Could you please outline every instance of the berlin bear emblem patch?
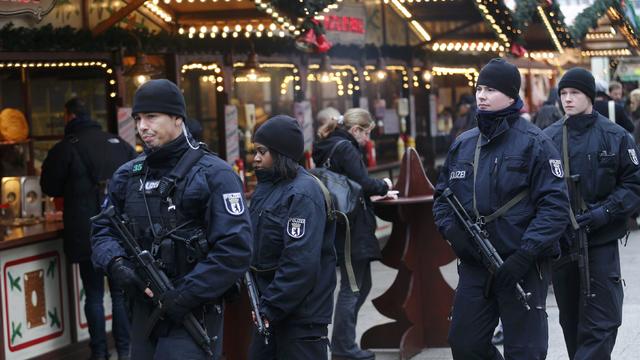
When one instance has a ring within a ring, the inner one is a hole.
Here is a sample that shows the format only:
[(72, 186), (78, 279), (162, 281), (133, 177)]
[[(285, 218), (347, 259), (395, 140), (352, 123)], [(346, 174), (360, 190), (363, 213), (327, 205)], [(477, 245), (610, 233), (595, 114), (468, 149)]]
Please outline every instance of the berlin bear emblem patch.
[(244, 211), (244, 205), (241, 193), (224, 193), (223, 196), (225, 207), (228, 213), (232, 215), (241, 215)]
[(303, 235), (304, 237), (305, 229), (305, 224), (306, 220), (301, 218), (289, 218), (288, 222), (287, 223), (287, 231), (288, 235), (292, 237), (297, 239), (302, 237)]
[(553, 175), (559, 178), (563, 178), (564, 174), (564, 172), (562, 166), (561, 160), (557, 159), (549, 159), (549, 162), (551, 167), (551, 171)]
[(631, 160), (636, 166), (639, 165), (639, 162), (635, 149), (628, 149), (628, 152)]

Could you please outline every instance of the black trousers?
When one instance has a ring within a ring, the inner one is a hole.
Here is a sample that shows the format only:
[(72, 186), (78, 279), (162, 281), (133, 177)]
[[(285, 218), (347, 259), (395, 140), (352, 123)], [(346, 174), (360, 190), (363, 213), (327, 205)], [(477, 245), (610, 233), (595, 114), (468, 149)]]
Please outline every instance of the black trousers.
[[(166, 320), (160, 321), (149, 338), (145, 336), (146, 327), (152, 308), (149, 303), (141, 300), (133, 300), (133, 317), (131, 332), (131, 359), (140, 360), (211, 360), (183, 327)], [(212, 345), (214, 353), (214, 360), (220, 359), (222, 351), (222, 330), (223, 318), (221, 306), (208, 305), (205, 312), (200, 311), (198, 315), (204, 318), (205, 329), (212, 340)]]
[(491, 342), (492, 337), (499, 318), (502, 320), (504, 335), (504, 351), (506, 359), (530, 360), (541, 360), (546, 358), (548, 343), (548, 327), (545, 303), (549, 284), (549, 276), (550, 270), (548, 266), (532, 266), (521, 283), (524, 290), (532, 294), (528, 302), (531, 308), (528, 312), (517, 298), (515, 289), (491, 289), (488, 297), (485, 297), (485, 288), (490, 274), (484, 267), (463, 262), (458, 266), (459, 282), (455, 295), (451, 326), (449, 332), (449, 341), (454, 359), (467, 360), (485, 360), (504, 359), (499, 351)]
[(326, 360), (328, 356), (328, 347), (329, 343), (327, 337), (328, 328), (327, 324), (318, 324), (296, 325), (283, 323), (278, 326), (271, 326), (270, 331), (269, 343), (265, 344), (264, 338), (254, 330), (254, 332), (249, 354), (249, 360)]
[(584, 298), (581, 293), (577, 262), (570, 262), (559, 268), (554, 268), (553, 277), (553, 283), (555, 295), (560, 313), (560, 324), (563, 330), (568, 353), (570, 359), (594, 359), (603, 360), (610, 359), (614, 347), (618, 329), (622, 321), (623, 290), (621, 280), (618, 242), (614, 241), (607, 244), (589, 249), (590, 281), (591, 291), (596, 296), (589, 299), (585, 306)]

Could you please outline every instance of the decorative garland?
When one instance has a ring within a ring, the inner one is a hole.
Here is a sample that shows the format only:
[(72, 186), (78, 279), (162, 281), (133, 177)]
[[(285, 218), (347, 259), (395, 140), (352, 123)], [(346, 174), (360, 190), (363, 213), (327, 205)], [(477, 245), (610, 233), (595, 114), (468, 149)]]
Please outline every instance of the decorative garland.
[[(112, 27), (100, 36), (93, 38), (90, 31), (73, 28), (69, 26), (58, 28), (48, 25), (38, 28), (15, 27), (11, 22), (0, 29), (0, 51), (6, 52), (55, 51), (107, 52), (125, 48), (128, 54), (133, 54), (137, 51), (160, 54), (165, 53), (196, 54), (211, 54), (213, 50), (223, 55), (231, 47), (235, 53), (240, 54), (249, 53), (253, 46), (258, 54), (266, 56), (278, 53), (285, 54), (295, 54), (294, 38), (286, 37), (263, 38), (252, 44), (251, 40), (242, 38), (234, 39), (211, 38), (207, 37), (190, 39), (177, 34), (173, 35), (163, 32), (155, 34), (143, 29), (129, 30), (118, 27)], [(335, 44), (328, 53), (332, 56), (359, 61), (378, 58), (378, 47), (371, 44), (363, 46)], [(427, 55), (424, 49), (419, 49), (408, 46), (384, 46), (379, 49), (384, 57), (408, 61), (412, 58), (423, 58)], [(138, 50), (135, 37), (139, 38), (143, 48)]]
[(270, 2), (271, 6), (283, 13), (291, 19), (304, 18), (311, 18), (317, 14), (321, 13), (328, 6), (336, 3), (336, 0), (305, 0), (301, 2), (300, 1), (284, 0), (272, 0)]
[[(24, 52), (31, 51), (70, 51), (91, 52), (112, 51), (117, 49), (124, 48), (131, 54), (140, 51), (148, 53), (211, 53), (211, 49), (226, 49), (230, 47), (237, 53), (249, 53), (252, 45), (250, 40), (242, 38), (234, 39), (211, 38), (207, 37), (203, 39), (189, 39), (183, 36), (164, 32), (152, 33), (145, 29), (130, 30), (117, 27), (113, 27), (97, 37), (92, 37), (91, 32), (87, 30), (77, 29), (68, 26), (56, 28), (50, 25), (37, 28), (16, 27), (10, 23), (0, 29), (0, 51)], [(256, 51), (266, 56), (278, 52), (289, 52), (294, 50), (293, 41), (290, 37), (274, 37), (272, 38), (264, 38), (254, 44)], [(143, 49), (138, 49), (136, 37), (140, 39)]]

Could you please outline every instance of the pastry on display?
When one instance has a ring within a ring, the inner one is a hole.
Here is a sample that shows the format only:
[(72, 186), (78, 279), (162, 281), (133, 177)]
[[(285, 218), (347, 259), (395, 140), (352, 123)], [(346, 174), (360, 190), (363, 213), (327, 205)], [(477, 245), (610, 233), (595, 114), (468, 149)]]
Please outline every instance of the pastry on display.
[(5, 108), (0, 113), (0, 140), (5, 141), (22, 141), (28, 139), (29, 129), (25, 116), (20, 110), (12, 108)]

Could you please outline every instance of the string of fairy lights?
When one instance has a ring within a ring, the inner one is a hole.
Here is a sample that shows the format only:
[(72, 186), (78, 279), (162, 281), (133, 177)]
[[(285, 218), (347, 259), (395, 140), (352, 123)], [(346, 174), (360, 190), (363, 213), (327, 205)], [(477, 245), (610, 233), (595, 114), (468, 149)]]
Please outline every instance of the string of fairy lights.
[(108, 63), (101, 61), (85, 60), (87, 61), (52, 61), (48, 62), (40, 61), (35, 62), (31, 61), (0, 62), (0, 70), (5, 69), (55, 69), (78, 68), (96, 68), (104, 71), (106, 75), (106, 79), (109, 86), (109, 97), (114, 99), (117, 95), (117, 83), (114, 71), (112, 67)]

